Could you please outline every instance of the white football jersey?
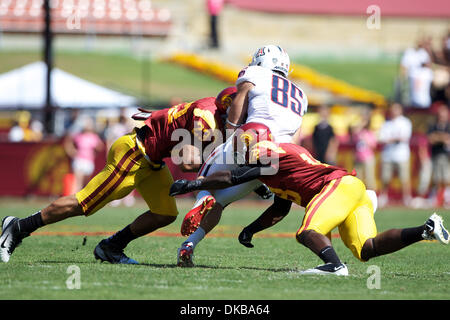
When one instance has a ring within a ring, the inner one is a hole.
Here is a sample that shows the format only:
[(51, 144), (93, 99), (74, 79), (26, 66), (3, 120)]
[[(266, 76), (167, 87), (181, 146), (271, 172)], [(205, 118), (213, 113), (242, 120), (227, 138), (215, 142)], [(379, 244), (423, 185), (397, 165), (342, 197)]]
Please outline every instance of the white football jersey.
[(255, 122), (266, 125), (270, 130), (276, 142), (291, 142), (292, 137), (297, 130), (301, 125), (303, 116), (307, 109), (308, 103), (306, 95), (299, 87), (289, 80), (269, 69), (258, 66), (248, 66), (239, 73), (236, 85), (246, 81), (254, 84), (254, 88), (250, 89), (246, 123)]

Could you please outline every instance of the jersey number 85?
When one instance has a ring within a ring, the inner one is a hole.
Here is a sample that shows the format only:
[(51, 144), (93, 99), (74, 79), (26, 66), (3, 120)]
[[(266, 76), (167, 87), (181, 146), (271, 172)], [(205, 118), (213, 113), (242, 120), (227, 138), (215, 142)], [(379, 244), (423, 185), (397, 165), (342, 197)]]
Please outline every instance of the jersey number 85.
[(290, 81), (277, 75), (273, 75), (272, 81), (271, 100), (275, 103), (286, 108), (289, 107), (292, 111), (302, 117), (304, 113), (303, 107), (301, 101), (303, 98), (303, 91)]

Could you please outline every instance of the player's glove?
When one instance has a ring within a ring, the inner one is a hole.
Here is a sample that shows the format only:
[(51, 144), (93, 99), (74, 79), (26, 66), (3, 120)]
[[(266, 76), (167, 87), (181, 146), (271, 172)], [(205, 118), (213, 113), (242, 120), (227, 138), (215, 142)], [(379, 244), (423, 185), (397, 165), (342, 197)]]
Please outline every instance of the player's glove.
[(249, 248), (253, 248), (254, 246), (251, 242), (253, 235), (254, 234), (250, 232), (244, 228), (241, 232), (238, 237), (239, 242), (243, 245)]
[(274, 195), (273, 194), (268, 187), (264, 184), (261, 185), (261, 186), (254, 190), (255, 193), (263, 199), (265, 199), (265, 200), (270, 198)]
[(169, 195), (172, 196), (188, 193), (198, 189), (201, 183), (201, 180), (193, 180), (179, 179), (181, 180), (176, 180), (172, 185), (169, 192)]

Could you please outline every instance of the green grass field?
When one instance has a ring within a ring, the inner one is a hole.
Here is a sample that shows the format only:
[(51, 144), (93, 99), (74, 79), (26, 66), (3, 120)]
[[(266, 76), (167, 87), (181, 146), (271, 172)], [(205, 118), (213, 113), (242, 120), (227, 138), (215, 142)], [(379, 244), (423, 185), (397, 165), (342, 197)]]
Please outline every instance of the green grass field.
[(341, 60), (332, 59), (328, 60), (323, 59), (303, 58), (299, 58), (294, 61), (305, 65), (319, 72), (347, 82), (353, 85), (370, 90), (374, 91), (388, 98), (392, 97), (394, 92), (394, 83), (398, 73), (398, 62), (392, 59), (364, 60), (354, 60), (350, 58)]
[[(141, 265), (114, 265), (96, 262), (92, 253), (95, 246), (105, 235), (92, 236), (92, 232), (113, 232), (125, 226), (145, 209), (140, 202), (134, 207), (107, 207), (89, 218), (77, 217), (38, 230), (41, 234), (28, 237), (16, 250), (9, 263), (0, 265), (0, 299), (97, 299), (208, 300), (212, 299), (229, 300), (248, 299), (252, 300), (351, 299), (450, 299), (449, 247), (436, 242), (423, 241), (391, 255), (376, 258), (366, 263), (359, 262), (343, 244), (339, 238), (333, 239), (333, 243), (342, 260), (348, 264), (350, 277), (302, 276), (296, 272), (322, 263), (315, 255), (295, 241), (294, 235), (303, 216), (303, 210), (296, 206), (287, 217), (272, 229), (264, 232), (253, 240), (255, 248), (249, 249), (240, 245), (236, 238), (241, 229), (262, 212), (269, 202), (261, 200), (257, 202), (243, 201), (232, 204), (226, 211), (219, 226), (196, 249), (195, 268), (187, 269), (176, 267), (176, 252), (184, 237), (172, 235), (178, 233), (182, 218), (192, 203), (190, 199), (178, 200), (180, 215), (173, 224), (162, 229), (153, 236), (143, 237), (131, 243), (125, 251), (129, 256), (139, 261)], [(376, 218), (379, 232), (391, 228), (415, 226), (423, 223), (432, 212), (393, 208), (377, 211)], [(46, 203), (41, 200), (3, 199), (0, 203), (2, 216), (11, 215), (23, 217), (43, 207)], [(67, 289), (66, 281), (70, 275), (66, 271), (71, 264), (80, 267), (81, 289)], [(366, 272), (371, 264), (380, 267), (381, 289), (368, 289), (367, 282), (371, 274)], [(438, 211), (446, 221), (450, 221), (450, 212)], [(91, 232), (87, 235), (70, 235), (79, 232)]]

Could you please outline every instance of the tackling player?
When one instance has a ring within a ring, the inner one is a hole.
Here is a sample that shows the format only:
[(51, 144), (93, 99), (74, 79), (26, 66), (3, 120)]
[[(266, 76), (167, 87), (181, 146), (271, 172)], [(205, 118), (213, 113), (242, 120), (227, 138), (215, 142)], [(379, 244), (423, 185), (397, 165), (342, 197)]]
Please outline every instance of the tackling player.
[[(216, 103), (216, 98), (209, 97), (188, 103), (182, 103), (166, 109), (151, 112), (140, 109), (142, 112), (132, 117), (138, 120), (144, 120), (145, 125), (120, 138), (114, 142), (109, 151), (106, 164), (102, 171), (90, 180), (84, 188), (75, 194), (59, 198), (40, 211), (24, 219), (8, 216), (2, 220), (2, 234), (0, 238), (0, 254), (2, 262), (8, 262), (11, 255), (23, 239), (39, 228), (71, 217), (83, 215), (90, 216), (112, 201), (124, 197), (136, 188), (150, 208), (133, 222), (109, 238), (101, 241), (94, 250), (95, 258), (113, 263), (136, 264), (136, 261), (126, 256), (123, 251), (130, 241), (170, 224), (175, 220), (178, 214), (175, 199), (169, 196), (168, 192), (173, 180), (171, 173), (164, 163), (163, 158), (171, 156), (172, 149), (180, 142), (171, 136), (178, 129), (186, 129), (190, 139), (189, 144), (197, 145), (196, 140), (206, 145), (213, 142), (210, 136), (214, 130), (223, 130), (223, 119), (227, 105)], [(185, 171), (196, 171), (201, 163), (201, 158), (194, 161), (187, 159), (180, 167)], [(186, 155), (196, 158), (195, 153)]]
[[(224, 188), (257, 179), (267, 184), (278, 197), (294, 202), (306, 208), (302, 224), (296, 234), (297, 241), (310, 249), (325, 263), (302, 272), (302, 274), (323, 274), (348, 275), (347, 266), (342, 263), (331, 244), (328, 235), (336, 226), (344, 243), (360, 261), (367, 261), (374, 257), (394, 252), (419, 241), (436, 239), (445, 244), (449, 244), (449, 235), (440, 216), (433, 214), (424, 225), (411, 228), (391, 229), (378, 234), (374, 218), (374, 207), (363, 182), (344, 169), (319, 162), (303, 147), (287, 143), (276, 144), (272, 142), (266, 141), (255, 144), (247, 156), (247, 164), (230, 171), (221, 171), (204, 178), (191, 181), (178, 179), (169, 190), (171, 195), (181, 194), (195, 190)], [(254, 233), (269, 227), (281, 219), (277, 215), (265, 213), (242, 232), (238, 240), (245, 245), (251, 246), (251, 238)], [(264, 157), (273, 160), (271, 166), (265, 167), (260, 162)], [(274, 175), (269, 173), (269, 168), (278, 172)]]
[[(303, 116), (307, 109), (308, 102), (306, 95), (302, 90), (287, 78), (290, 66), (290, 60), (288, 55), (280, 46), (269, 45), (258, 49), (254, 54), (251, 63), (239, 73), (236, 83), (237, 92), (229, 109), (225, 127), (237, 131), (212, 153), (199, 172), (197, 176), (207, 176), (217, 171), (230, 170), (236, 167), (233, 157), (233, 147), (235, 140), (241, 141), (246, 139), (246, 130), (256, 130), (267, 133), (259, 135), (258, 139), (274, 140), (278, 142), (290, 142), (299, 143), (299, 134)], [(182, 235), (190, 235), (178, 250), (177, 261), (178, 266), (191, 266), (194, 247), (204, 238), (204, 236), (218, 224), (223, 210), (227, 205), (243, 197), (259, 187), (264, 187), (260, 181), (255, 180), (230, 188), (216, 191), (213, 198), (210, 192), (204, 191), (198, 193), (196, 202), (191, 210), (187, 214), (182, 224), (181, 231)], [(290, 205), (276, 197), (271, 210), (289, 212)]]

